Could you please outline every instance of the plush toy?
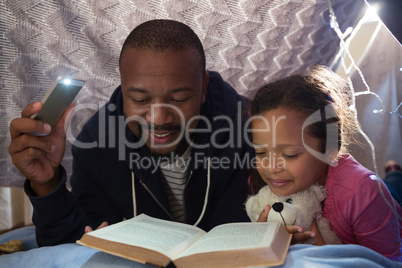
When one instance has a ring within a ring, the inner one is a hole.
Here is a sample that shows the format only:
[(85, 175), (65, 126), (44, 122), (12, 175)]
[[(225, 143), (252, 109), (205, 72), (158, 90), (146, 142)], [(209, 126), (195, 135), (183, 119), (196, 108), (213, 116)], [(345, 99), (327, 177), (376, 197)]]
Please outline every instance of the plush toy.
[[(267, 221), (270, 222), (282, 222), (285, 226), (296, 225), (303, 227), (305, 231), (309, 230), (313, 219), (315, 219), (321, 235), (326, 244), (340, 244), (341, 242), (334, 232), (330, 229), (328, 220), (322, 216), (322, 202), (326, 197), (326, 191), (325, 187), (315, 184), (314, 184), (302, 192), (295, 193), (289, 196), (279, 196), (272, 193), (268, 185), (260, 189), (260, 191), (256, 195), (249, 197), (246, 203), (246, 210), (249, 217), (253, 222), (257, 221), (261, 212), (262, 212), (268, 203), (271, 207)], [(310, 239), (305, 243), (313, 243), (314, 239)]]

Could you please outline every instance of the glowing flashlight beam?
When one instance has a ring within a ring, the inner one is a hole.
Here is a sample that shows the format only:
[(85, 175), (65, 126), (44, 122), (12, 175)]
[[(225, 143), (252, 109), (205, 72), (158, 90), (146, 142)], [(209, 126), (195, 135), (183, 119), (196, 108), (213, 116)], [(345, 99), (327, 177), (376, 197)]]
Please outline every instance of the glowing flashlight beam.
[(70, 85), (71, 83), (71, 79), (65, 78), (67, 79), (63, 79), (63, 83), (66, 85)]

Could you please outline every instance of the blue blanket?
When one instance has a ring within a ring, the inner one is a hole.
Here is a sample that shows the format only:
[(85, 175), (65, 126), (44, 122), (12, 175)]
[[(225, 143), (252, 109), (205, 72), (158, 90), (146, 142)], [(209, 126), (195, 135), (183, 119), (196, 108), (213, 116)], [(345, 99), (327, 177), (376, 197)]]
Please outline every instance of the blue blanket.
[[(38, 248), (35, 239), (35, 228), (32, 226), (18, 229), (4, 234), (0, 236), (0, 244), (3, 244), (12, 239), (19, 239), (23, 241), (25, 246), (24, 251), (14, 253), (0, 256), (0, 267), (38, 267), (42, 268), (49, 267), (95, 267), (148, 267), (146, 265), (115, 256), (76, 244), (66, 244), (55, 246)], [(277, 266), (286, 268), (295, 267), (363, 267), (367, 268), (374, 267), (398, 267), (402, 268), (402, 264), (392, 261), (369, 249), (358, 245), (327, 245), (323, 246), (301, 245), (292, 245), (289, 250), (288, 256), (283, 266)]]

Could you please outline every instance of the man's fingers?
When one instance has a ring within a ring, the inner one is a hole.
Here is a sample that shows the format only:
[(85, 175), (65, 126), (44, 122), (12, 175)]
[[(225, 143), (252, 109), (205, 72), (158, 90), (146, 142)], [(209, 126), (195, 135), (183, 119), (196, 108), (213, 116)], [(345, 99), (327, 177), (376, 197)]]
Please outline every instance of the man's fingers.
[[(101, 223), (96, 229), (97, 230), (105, 227), (109, 225), (108, 222), (105, 221)], [(84, 230), (86, 232), (84, 233), (92, 232), (93, 230), (90, 226), (86, 226)]]
[(31, 164), (33, 160), (38, 160), (46, 157), (46, 152), (33, 148), (29, 148), (27, 149), (22, 152), (14, 154), (12, 158), (12, 161), (15, 166), (19, 168), (24, 169)]
[(40, 102), (32, 102), (28, 104), (21, 113), (21, 117), (25, 118), (29, 118), (33, 114), (38, 113), (42, 108), (43, 104)]
[[(10, 126), (10, 134), (12, 139), (21, 135), (21, 134), (28, 133), (37, 132), (46, 134), (51, 132), (51, 126), (44, 122), (38, 120), (34, 120), (30, 119), (31, 115), (40, 111), (42, 107), (42, 103), (38, 102), (34, 102), (27, 105), (21, 114), (22, 118), (17, 118), (11, 121)], [(55, 128), (57, 128), (59, 133), (65, 133), (64, 128), (68, 124), (71, 119), (75, 105), (76, 104), (72, 103), (70, 105), (57, 124)]]
[(58, 135), (63, 136), (65, 136), (66, 130), (69, 123), (72, 117), (74, 112), (75, 104), (73, 103), (71, 103), (60, 119), (54, 127), (54, 128), (58, 134)]
[(28, 135), (22, 135), (14, 139), (14, 142), (11, 143), (8, 149), (10, 155), (21, 152), (29, 148), (35, 148), (41, 150), (45, 152), (50, 153), (54, 152), (55, 148), (55, 146), (47, 139), (45, 139), (41, 137), (36, 137)]
[(104, 221), (105, 222), (101, 222), (103, 223), (97, 227), (96, 230), (103, 228), (109, 225), (108, 222)]
[(51, 129), (50, 125), (38, 120), (34, 120), (29, 118), (16, 118), (16, 119), (11, 120), (9, 132), (10, 130), (10, 135), (12, 139), (17, 137), (24, 133), (37, 132), (44, 133), (48, 133), (52, 130)]

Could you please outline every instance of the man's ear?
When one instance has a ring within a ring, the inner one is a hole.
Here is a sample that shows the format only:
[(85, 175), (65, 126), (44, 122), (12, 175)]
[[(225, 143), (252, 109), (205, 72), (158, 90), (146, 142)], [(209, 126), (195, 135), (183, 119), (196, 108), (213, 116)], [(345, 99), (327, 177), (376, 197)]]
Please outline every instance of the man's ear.
[(209, 81), (209, 74), (206, 70), (204, 77), (202, 88), (201, 104), (203, 104), (205, 102), (207, 90), (208, 85)]

